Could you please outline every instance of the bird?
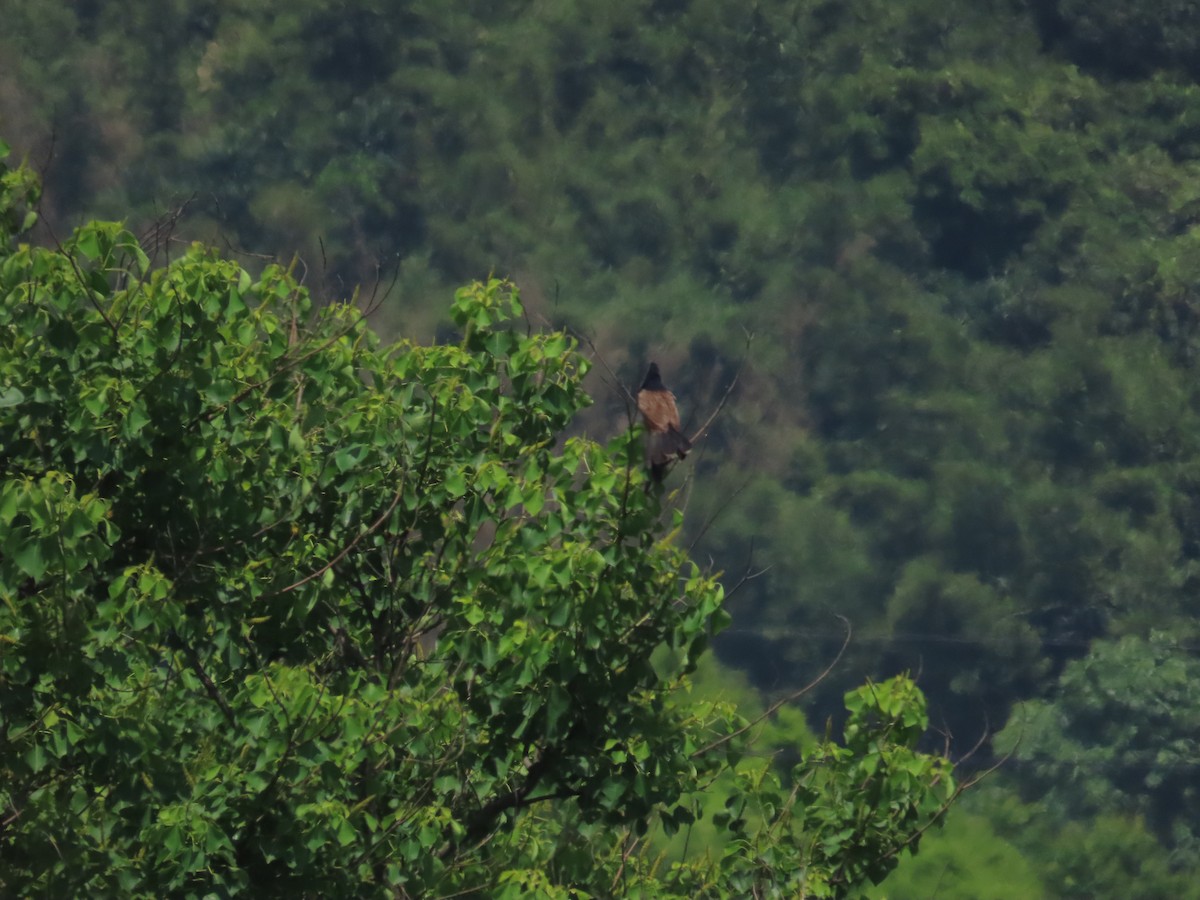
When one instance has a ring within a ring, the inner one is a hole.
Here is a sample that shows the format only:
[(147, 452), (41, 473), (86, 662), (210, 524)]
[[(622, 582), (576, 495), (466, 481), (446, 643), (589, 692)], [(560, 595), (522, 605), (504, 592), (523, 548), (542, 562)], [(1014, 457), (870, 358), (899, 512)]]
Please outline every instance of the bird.
[(684, 459), (693, 445), (680, 430), (680, 419), (673, 393), (665, 387), (657, 363), (652, 362), (637, 395), (637, 404), (646, 429), (646, 464), (654, 483), (662, 481), (671, 462), (676, 459)]

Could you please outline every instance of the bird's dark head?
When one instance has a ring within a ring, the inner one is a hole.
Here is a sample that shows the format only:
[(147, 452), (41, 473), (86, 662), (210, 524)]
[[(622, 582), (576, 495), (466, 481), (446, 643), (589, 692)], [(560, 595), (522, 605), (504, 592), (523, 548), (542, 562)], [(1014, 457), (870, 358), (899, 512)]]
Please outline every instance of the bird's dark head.
[(651, 362), (647, 373), (641, 387), (642, 390), (662, 391), (666, 389), (661, 378), (659, 367), (656, 362)]

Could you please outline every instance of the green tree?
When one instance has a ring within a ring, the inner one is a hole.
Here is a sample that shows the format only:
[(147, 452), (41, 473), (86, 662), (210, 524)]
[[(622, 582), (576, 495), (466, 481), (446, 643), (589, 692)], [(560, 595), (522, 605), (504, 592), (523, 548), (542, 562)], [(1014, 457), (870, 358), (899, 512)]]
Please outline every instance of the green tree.
[(1043, 31), (1049, 42), (1062, 48), (1080, 65), (1119, 77), (1143, 77), (1161, 68), (1179, 68), (1193, 77), (1200, 73), (1196, 63), (1196, 33), (1200, 18), (1194, 5), (1180, 0), (1105, 0), (1091, 4), (1080, 0), (1056, 0), (1037, 9)]
[[(712, 634), (726, 623), (721, 586), (671, 542), (682, 521), (644, 487), (633, 433), (607, 446), (560, 434), (588, 399), (580, 384), (587, 362), (563, 333), (527, 333), (513, 286), (496, 280), (458, 291), (451, 312), (462, 339), (445, 345), (380, 344), (352, 304), (314, 312), (306, 291), (274, 265), (257, 278), (200, 245), (160, 267), (119, 223), (90, 223), (53, 251), (9, 242), (37, 188), (23, 169), (5, 170), (0, 293), (0, 698), (0, 890), (16, 895), (186, 895), (425, 896), (486, 891), (496, 896), (597, 896), (620, 890), (659, 896), (844, 895), (867, 879), (881, 879), (955, 795), (947, 761), (915, 751), (926, 724), (923, 697), (906, 678), (848, 693), (844, 743), (814, 742), (787, 775), (763, 761), (740, 765), (749, 729), (726, 703), (692, 702), (683, 687)], [(728, 774), (720, 854), (695, 852), (664, 873), (638, 841), (651, 827), (670, 833), (695, 821), (706, 783)]]
[[(1019, 794), (1021, 780), (1007, 766), (972, 793), (961, 812), (968, 820), (967, 834), (980, 828), (971, 822), (977, 813), (986, 815), (995, 838), (1018, 849), (1024, 858), (1021, 868), (1036, 875), (1047, 896), (1075, 900), (1118, 900), (1132, 896), (1167, 900), (1200, 897), (1200, 884), (1195, 867), (1185, 863), (1148, 830), (1141, 816), (1111, 812), (1073, 818), (1052, 795), (1021, 801)], [(931, 860), (940, 855), (947, 863), (955, 841), (936, 839), (941, 848), (927, 859), (924, 854), (907, 867), (915, 875), (933, 876)], [(961, 860), (955, 867), (965, 868)]]
[[(738, 627), (722, 634), (725, 655), (772, 689), (807, 682), (838, 650), (843, 614), (856, 632), (841, 669), (810, 694), (810, 708), (840, 721), (844, 692), (867, 676), (919, 671), (935, 720), (965, 741), (1004, 722), (1016, 703), (1051, 692), (1056, 674), (1097, 640), (1167, 630), (1181, 647), (1196, 644), (1196, 565), (1200, 555), (1200, 423), (1194, 364), (1200, 352), (1200, 101), (1195, 4), (1181, 0), (1057, 0), (1045, 4), (926, 0), (746, 4), (728, 0), (449, 4), (424, 0), (170, 2), (166, 16), (92, 3), (48, 5), (22, 0), (0, 4), (0, 115), (53, 173), (47, 212), (130, 217), (134, 230), (196, 193), (179, 233), (208, 234), (206, 214), (234, 244), (304, 255), (313, 273), (369, 279), (380, 258), (403, 255), (398, 291), (378, 322), (431, 335), (447, 286), (489, 269), (515, 273), (531, 312), (587, 330), (623, 378), (649, 350), (670, 352), (685, 414), (727, 383), (744, 329), (758, 334), (737, 394), (694, 458), (689, 528), (728, 508), (696, 541), (697, 554), (732, 572), (766, 570), (738, 592)], [(1130, 798), (1106, 793), (1120, 821)]]
[(1175, 863), (1195, 868), (1200, 860), (1200, 798), (1193, 775), (1200, 734), (1200, 711), (1192, 689), (1200, 673), (1200, 666), (1191, 650), (1165, 632), (1094, 643), (1088, 655), (1067, 665), (1051, 698), (1026, 703), (998, 738), (1000, 748), (1013, 750), (1014, 765), (1027, 792), (1068, 817), (1085, 819), (1111, 812), (1143, 817), (1147, 827), (1174, 850)]
[(1027, 900), (1041, 900), (1048, 895), (1034, 868), (1017, 848), (997, 834), (986, 819), (978, 815), (957, 813), (954, 828), (932, 836), (926, 843), (920, 856), (902, 863), (893, 877), (867, 895), (884, 900), (927, 900), (934, 897), (944, 900), (1010, 900), (1016, 896)]

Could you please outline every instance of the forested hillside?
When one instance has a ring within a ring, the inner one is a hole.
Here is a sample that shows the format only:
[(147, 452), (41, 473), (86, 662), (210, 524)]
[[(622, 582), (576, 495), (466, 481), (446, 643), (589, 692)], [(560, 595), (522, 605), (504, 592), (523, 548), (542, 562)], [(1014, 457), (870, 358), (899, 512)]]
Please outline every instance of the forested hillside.
[[(838, 668), (810, 697), (809, 718), (841, 717), (841, 694), (864, 679), (912, 671), (958, 755), (985, 739), (972, 764), (1012, 755), (930, 853), (885, 885), (892, 896), (978, 896), (1004, 872), (1049, 897), (1176, 897), (1200, 894), (1199, 707), (1191, 687), (1200, 668), (1200, 402), (1194, 368), (1200, 345), (1200, 12), (1182, 0), (925, 0), (765, 3), (701, 0), (457, 3), (381, 0), (61, 5), (0, 1), (0, 132), (46, 174), (45, 242), (92, 214), (125, 218), (139, 232), (183, 209), (170, 233), (291, 259), (320, 299), (347, 297), (356, 284), (395, 283), (375, 320), (380, 331), (432, 335), (442, 326), (446, 288), (495, 271), (516, 279), (533, 320), (575, 328), (627, 385), (657, 358), (692, 425), (704, 421), (737, 371), (739, 383), (708, 437), (676, 475), (695, 554), (739, 581), (720, 654), (772, 697), (805, 684), (835, 657), (849, 622), (853, 637)], [(601, 401), (583, 427), (603, 440), (624, 426), (621, 395), (596, 365), (590, 385)]]

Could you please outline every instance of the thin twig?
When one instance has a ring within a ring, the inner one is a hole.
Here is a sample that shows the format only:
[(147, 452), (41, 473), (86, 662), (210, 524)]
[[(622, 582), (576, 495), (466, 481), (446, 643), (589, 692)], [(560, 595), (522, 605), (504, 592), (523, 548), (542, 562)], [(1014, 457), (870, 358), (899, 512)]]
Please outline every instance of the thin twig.
[(280, 595), (288, 593), (321, 576), (348, 555), (361, 541), (365, 537), (375, 532), (386, 520), (394, 510), (402, 497), (405, 487), (403, 478), (388, 506), (380, 516), (366, 529), (358, 534), (337, 554), (327, 563), (303, 578), (286, 587), (279, 591)]
[(845, 617), (839, 616), (846, 628), (846, 634), (842, 645), (834, 659), (814, 680), (800, 689), (775, 701), (760, 715), (740, 728), (693, 752), (690, 757), (695, 758), (708, 753), (754, 727), (773, 714), (784, 705), (799, 699), (823, 681), (838, 664), (852, 638), (852, 627)]
[(703, 424), (689, 439), (690, 443), (694, 444), (698, 443), (712, 423), (719, 414), (728, 400), (732, 392), (738, 381), (742, 369), (741, 365), (726, 390), (717, 406), (709, 417)]
[(220, 692), (217, 686), (203, 668), (197, 653), (190, 645), (184, 644), (184, 650), (193, 671), (200, 679), (206, 691), (220, 709), (230, 724), (236, 729), (238, 725), (237, 717), (228, 702)]

